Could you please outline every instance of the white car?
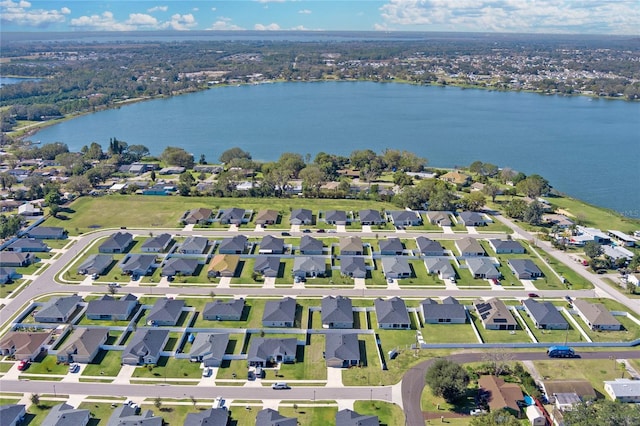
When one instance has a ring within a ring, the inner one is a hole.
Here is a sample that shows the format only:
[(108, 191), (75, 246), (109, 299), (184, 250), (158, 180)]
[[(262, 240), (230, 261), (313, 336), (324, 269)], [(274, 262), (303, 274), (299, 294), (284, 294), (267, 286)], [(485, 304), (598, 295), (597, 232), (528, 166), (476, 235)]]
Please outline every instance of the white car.
[(210, 377), (212, 374), (212, 369), (209, 367), (205, 367), (203, 370), (202, 376), (205, 377)]
[(73, 363), (69, 365), (69, 373), (75, 373), (79, 371), (80, 367), (80, 365), (76, 363)]

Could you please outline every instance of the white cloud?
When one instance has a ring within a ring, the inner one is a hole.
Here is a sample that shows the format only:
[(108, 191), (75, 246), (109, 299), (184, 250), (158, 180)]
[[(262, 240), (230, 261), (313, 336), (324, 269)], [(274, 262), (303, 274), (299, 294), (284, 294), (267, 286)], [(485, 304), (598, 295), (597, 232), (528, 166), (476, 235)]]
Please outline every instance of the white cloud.
[(211, 11), (215, 11), (218, 9), (216, 7), (212, 7), (211, 10)]
[(240, 30), (244, 30), (244, 28), (231, 23), (231, 18), (221, 17), (211, 25), (208, 29), (211, 30), (219, 30), (223, 31)]
[(119, 22), (115, 20), (113, 13), (109, 11), (105, 11), (100, 15), (83, 16), (71, 20), (69, 24), (73, 27), (87, 30), (104, 31), (131, 31), (136, 29), (135, 25)]
[(135, 13), (129, 15), (129, 19), (124, 24), (135, 26), (139, 28), (141, 27), (154, 28), (158, 28), (158, 20), (154, 17), (147, 14)]
[(299, 26), (293, 27), (289, 30), (298, 31), (308, 31), (310, 30), (302, 25), (297, 25)]
[(72, 12), (68, 7), (63, 7), (59, 10), (31, 9), (31, 3), (23, 0), (18, 2), (10, 0), (4, 0), (0, 2), (0, 22), (16, 24), (24, 26), (37, 27), (45, 27), (57, 23), (62, 23), (67, 19), (64, 17)]
[(306, 9), (302, 9), (304, 10), (299, 10), (298, 13), (301, 14), (311, 14), (312, 12), (313, 11)]
[(159, 21), (154, 17), (148, 14), (140, 13), (131, 13), (126, 21), (117, 21), (114, 17), (113, 13), (108, 10), (99, 15), (83, 16), (70, 20), (71, 27), (87, 30), (100, 31), (127, 31), (159, 29), (187, 30), (198, 26), (195, 18), (190, 14), (184, 15), (174, 14), (169, 21)]
[(165, 23), (164, 26), (171, 29), (176, 30), (183, 31), (191, 29), (197, 26), (197, 22), (192, 14), (187, 14), (183, 15), (175, 14), (171, 16), (171, 20)]
[(272, 23), (267, 25), (259, 24), (255, 24), (254, 26), (254, 30), (261, 31), (277, 31), (281, 29), (279, 25), (275, 23)]
[(164, 5), (166, 6), (157, 6), (147, 9), (147, 12), (151, 13), (159, 11), (164, 12), (165, 12), (168, 10), (168, 6)]
[(199, 11), (199, 8), (198, 7), (195, 7), (191, 10), (195, 12)]

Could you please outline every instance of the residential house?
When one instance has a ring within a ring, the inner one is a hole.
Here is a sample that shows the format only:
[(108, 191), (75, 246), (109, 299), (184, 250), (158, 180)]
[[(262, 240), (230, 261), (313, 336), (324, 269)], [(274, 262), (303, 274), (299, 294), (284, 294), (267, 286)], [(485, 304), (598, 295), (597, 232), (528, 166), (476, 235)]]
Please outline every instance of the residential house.
[(7, 246), (5, 250), (12, 252), (47, 252), (50, 250), (48, 246), (39, 239), (27, 238), (21, 238), (16, 240), (12, 243)]
[(572, 236), (571, 239), (572, 242), (578, 245), (582, 245), (589, 241), (593, 241), (597, 243), (602, 245), (606, 245), (611, 243), (611, 237), (600, 230), (595, 228), (585, 227), (579, 225), (575, 227), (577, 228), (578, 235)]
[(148, 253), (155, 253), (166, 252), (173, 241), (173, 239), (171, 235), (167, 233), (164, 233), (151, 237), (144, 242), (141, 246), (141, 251)]
[(154, 329), (141, 329), (137, 330), (125, 348), (121, 356), (122, 364), (129, 365), (142, 365), (149, 364), (156, 365), (167, 342), (168, 342), (170, 331), (165, 329), (152, 328)]
[(521, 254), (525, 253), (525, 249), (518, 241), (512, 240), (508, 240), (490, 239), (489, 244), (492, 248), (497, 254)]
[(604, 381), (604, 386), (605, 392), (610, 396), (612, 400), (627, 403), (640, 403), (640, 381), (632, 379), (619, 378), (617, 379), (608, 381)]
[(128, 319), (138, 304), (138, 300), (136, 296), (129, 294), (119, 298), (116, 298), (110, 295), (105, 294), (98, 299), (89, 301), (85, 312), (86, 318), (94, 320), (101, 320), (124, 321)]
[(352, 256), (363, 255), (364, 251), (362, 240), (359, 236), (352, 236), (348, 237), (344, 237), (340, 239), (340, 255), (350, 255)]
[(508, 264), (510, 268), (514, 275), (520, 279), (525, 279), (529, 280), (537, 278), (542, 276), (542, 271), (538, 267), (532, 260), (528, 259), (508, 259)]
[(452, 297), (448, 297), (444, 299), (442, 304), (438, 303), (434, 300), (429, 298), (425, 299), (421, 304), (422, 315), (425, 323), (432, 324), (465, 324), (467, 321), (467, 313), (465, 307)]
[(109, 254), (92, 254), (80, 265), (78, 266), (77, 270), (78, 274), (87, 275), (103, 275), (108, 268), (112, 265), (113, 261), (113, 256)]
[(382, 240), (378, 240), (381, 255), (402, 255), (404, 250), (404, 246), (399, 238), (391, 238), (387, 237), (386, 239)]
[(235, 276), (241, 258), (237, 255), (232, 255), (218, 254), (213, 256), (208, 266), (207, 277), (231, 277)]
[[(142, 195), (151, 195), (166, 196), (171, 194), (177, 191), (177, 187), (172, 183), (168, 183), (160, 182), (142, 190)], [(141, 182), (136, 180), (135, 184), (139, 184)]]
[(177, 258), (173, 257), (166, 260), (162, 268), (161, 275), (164, 276), (177, 276), (175, 275), (190, 276), (194, 275), (199, 265), (198, 259), (188, 258)]
[(8, 404), (0, 406), (0, 424), (4, 426), (17, 426), (21, 424), (26, 414), (25, 408), (25, 404)]
[(303, 235), (300, 241), (299, 250), (301, 254), (306, 255), (322, 255), (324, 250), (324, 246), (322, 241), (308, 235)]
[(245, 306), (245, 302), (244, 298), (239, 298), (226, 301), (221, 300), (217, 300), (207, 303), (203, 311), (203, 317), (205, 320), (228, 321), (241, 321)]
[(54, 406), (50, 409), (47, 415), (42, 422), (40, 426), (65, 426), (69, 425), (78, 426), (84, 426), (88, 424), (90, 417), (90, 411), (86, 409), (76, 409), (72, 406), (66, 403), (62, 403)]
[(279, 275), (280, 267), (280, 257), (274, 256), (268, 256), (265, 255), (261, 256), (257, 256), (254, 261), (254, 273), (260, 274), (264, 277), (276, 277)]
[(588, 380), (580, 379), (565, 379), (563, 380), (542, 380), (541, 383), (544, 394), (548, 396), (550, 402), (555, 402), (555, 396), (562, 393), (575, 393), (584, 401), (592, 401), (596, 399), (597, 395), (592, 385)]
[(291, 211), (290, 222), (291, 225), (313, 225), (313, 215), (311, 210), (305, 209), (295, 209)]
[(409, 226), (418, 226), (422, 224), (422, 219), (419, 213), (415, 211), (409, 210), (400, 210), (396, 211), (389, 211), (385, 213), (390, 222), (394, 224), (395, 227), (402, 226), (402, 227)]
[(57, 351), (57, 361), (63, 363), (82, 363), (86, 364), (91, 363), (100, 350), (102, 345), (106, 344), (109, 334), (109, 330), (105, 328), (79, 328), (74, 331), (65, 344)]
[(64, 239), (66, 236), (66, 232), (64, 228), (58, 227), (50, 227), (38, 226), (33, 228), (26, 233), (27, 237), (31, 238), (40, 239)]
[(437, 274), (441, 280), (451, 279), (455, 279), (456, 275), (456, 272), (452, 264), (445, 258), (440, 258), (433, 257), (429, 258), (425, 258), (424, 262), (427, 272), (431, 274)]
[(463, 211), (458, 214), (456, 219), (458, 223), (468, 226), (476, 227), (479, 226), (487, 226), (487, 219), (481, 214), (476, 212), (468, 211)]
[(573, 307), (586, 324), (594, 331), (616, 330), (623, 330), (622, 326), (614, 317), (604, 305), (600, 303), (590, 303), (581, 299), (575, 299), (573, 302)]
[(581, 403), (583, 401), (578, 394), (574, 392), (569, 392), (565, 393), (556, 393), (551, 397), (555, 398), (555, 408), (562, 411), (571, 411), (576, 405)]
[(77, 308), (79, 303), (82, 302), (82, 297), (75, 295), (70, 296), (60, 297), (53, 297), (43, 304), (33, 316), (35, 321), (43, 323), (68, 323)]
[(321, 256), (296, 256), (294, 259), (293, 272), (293, 276), (302, 278), (309, 277), (323, 277), (326, 273), (326, 265), (325, 258)]
[(456, 248), (462, 257), (479, 256), (484, 256), (485, 252), (483, 248), (475, 238), (465, 237), (455, 241)]
[(501, 378), (489, 375), (483, 375), (478, 379), (478, 383), (480, 398), (486, 401), (492, 412), (504, 409), (508, 410), (513, 414), (519, 415), (520, 409), (519, 402), (525, 399), (519, 384), (513, 383), (507, 383)]
[(282, 363), (292, 363), (296, 361), (297, 347), (297, 338), (293, 337), (289, 338), (265, 338), (257, 337), (251, 339), (247, 358), (249, 366), (255, 366), (266, 367), (270, 365)]
[(542, 214), (542, 220), (547, 223), (558, 227), (562, 229), (569, 228), (575, 225), (575, 222), (570, 219), (566, 216), (561, 214)]
[(325, 350), (324, 354), (326, 365), (327, 367), (342, 368), (346, 368), (358, 365), (360, 361), (360, 350), (357, 333), (327, 333), (325, 336)]
[(397, 257), (384, 257), (381, 259), (382, 267), (384, 274), (387, 279), (397, 279), (408, 278), (412, 276), (412, 270), (410, 265), (406, 259), (402, 257)]
[(418, 251), (422, 256), (444, 256), (444, 249), (439, 241), (432, 240), (428, 238), (420, 236), (416, 238), (416, 242)]
[(207, 208), (198, 208), (187, 211), (185, 214), (182, 221), (186, 224), (206, 224), (211, 222), (212, 210)]
[(12, 252), (2, 251), (0, 258), (0, 267), (24, 267), (36, 262), (38, 258), (30, 253)]
[(346, 276), (353, 278), (366, 278), (367, 274), (367, 268), (363, 257), (349, 256), (340, 256), (340, 267), (341, 275)]
[(218, 251), (219, 254), (242, 254), (246, 249), (248, 244), (248, 240), (246, 236), (242, 235), (237, 235), (231, 238), (227, 238), (223, 239), (219, 246)]
[(519, 327), (516, 321), (509, 311), (504, 302), (496, 298), (492, 298), (486, 301), (478, 299), (473, 302), (477, 314), (480, 318), (485, 329), (490, 330), (515, 330)]
[(632, 247), (636, 245), (636, 239), (633, 237), (623, 232), (616, 230), (608, 230), (607, 232), (609, 236), (613, 238), (616, 242), (616, 246), (623, 246)]
[(178, 248), (176, 251), (181, 254), (188, 254), (199, 255), (204, 254), (210, 241), (207, 238), (198, 236), (188, 236), (184, 241)]
[(471, 177), (468, 175), (456, 170), (454, 170), (439, 176), (440, 180), (462, 186), (468, 185), (471, 181)]
[(100, 253), (125, 253), (133, 243), (133, 237), (131, 233), (125, 232), (118, 232), (111, 235), (100, 245), (98, 249)]
[(368, 415), (363, 415), (349, 409), (344, 409), (336, 412), (335, 422), (336, 426), (379, 426), (380, 424), (378, 416)]
[(569, 324), (554, 304), (550, 302), (539, 302), (531, 298), (527, 299), (523, 300), (522, 304), (525, 310), (534, 323), (535, 327), (539, 329), (564, 330), (569, 329)]
[(271, 235), (267, 235), (262, 238), (259, 248), (259, 254), (284, 254), (284, 240)]
[(204, 367), (220, 367), (229, 342), (229, 333), (218, 333), (198, 332), (191, 346), (191, 350), (189, 354), (190, 361), (203, 363)]
[(7, 356), (12, 356), (16, 359), (34, 361), (41, 353), (46, 351), (46, 347), (51, 337), (51, 332), (31, 332), (9, 331), (0, 339), (0, 355)]
[(411, 329), (411, 324), (404, 300), (398, 297), (394, 297), (386, 300), (381, 298), (375, 299), (374, 304), (379, 329)]
[(18, 214), (24, 216), (38, 216), (43, 214), (43, 212), (41, 208), (35, 206), (34, 204), (28, 202), (23, 204), (18, 207)]
[(329, 210), (324, 213), (324, 219), (327, 224), (340, 225), (347, 225), (348, 222), (346, 212), (341, 210)]
[(139, 408), (128, 404), (115, 407), (114, 408), (106, 426), (162, 426), (164, 423), (162, 417), (156, 417), (151, 410), (143, 410), (138, 414)]
[(20, 275), (16, 273), (15, 269), (7, 267), (0, 267), (0, 284), (5, 284), (19, 277)]
[(200, 173), (204, 172), (205, 173), (218, 174), (222, 172), (223, 171), (223, 167), (217, 165), (199, 164), (198, 164), (193, 167), (194, 172)]
[(451, 215), (453, 213), (446, 211), (428, 211), (426, 214), (427, 219), (431, 224), (436, 225), (443, 227), (447, 226), (448, 227), (452, 226)]
[(492, 260), (488, 258), (484, 257), (472, 257), (465, 260), (469, 270), (471, 274), (474, 278), (487, 279), (498, 279), (501, 277), (501, 273), (495, 267)]
[(165, 167), (159, 170), (158, 173), (160, 175), (171, 175), (173, 174), (178, 175), (182, 173), (186, 170), (185, 167), (179, 166), (168, 166), (170, 167)]
[(135, 277), (145, 276), (152, 273), (156, 265), (156, 256), (153, 254), (139, 254), (135, 253), (126, 255), (119, 265), (123, 273)]
[(370, 209), (359, 210), (359, 217), (361, 225), (382, 225), (386, 222), (382, 217), (379, 211)]
[(227, 225), (242, 225), (245, 213), (245, 209), (237, 208), (233, 207), (235, 208), (231, 208), (220, 210), (217, 216), (217, 220), (222, 224)]
[(206, 410), (193, 413), (188, 413), (184, 422), (183, 426), (228, 426), (230, 411), (224, 408), (211, 408)]
[(279, 218), (279, 212), (275, 210), (271, 210), (267, 209), (268, 210), (263, 210), (259, 211), (255, 219), (255, 223), (258, 225), (272, 225), (277, 223)]
[(175, 326), (180, 318), (182, 311), (185, 306), (185, 301), (183, 300), (168, 298), (162, 298), (157, 300), (151, 309), (147, 317), (147, 325), (158, 326)]
[(256, 426), (298, 426), (297, 418), (288, 418), (281, 415), (278, 411), (269, 408), (259, 411), (256, 417)]
[(354, 319), (351, 298), (340, 296), (327, 296), (322, 299), (321, 306), (321, 319), (323, 328), (334, 329), (352, 329), (354, 326)]
[(265, 304), (262, 320), (262, 325), (265, 327), (294, 327), (296, 314), (296, 303), (295, 299), (288, 297), (283, 298), (283, 299), (275, 301), (267, 301)]

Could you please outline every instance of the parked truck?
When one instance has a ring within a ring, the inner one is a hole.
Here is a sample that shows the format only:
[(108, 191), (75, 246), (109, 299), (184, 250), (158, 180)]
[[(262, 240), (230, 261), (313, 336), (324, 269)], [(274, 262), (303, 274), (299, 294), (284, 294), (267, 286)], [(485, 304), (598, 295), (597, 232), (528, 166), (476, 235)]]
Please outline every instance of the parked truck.
[(572, 348), (565, 346), (553, 346), (547, 349), (547, 356), (554, 358), (573, 358), (577, 357), (574, 350)]

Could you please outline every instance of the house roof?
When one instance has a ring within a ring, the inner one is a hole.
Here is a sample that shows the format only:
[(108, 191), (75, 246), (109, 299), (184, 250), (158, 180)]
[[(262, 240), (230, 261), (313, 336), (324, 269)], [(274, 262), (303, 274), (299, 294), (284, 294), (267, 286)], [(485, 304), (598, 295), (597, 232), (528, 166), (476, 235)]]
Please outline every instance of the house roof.
[(268, 210), (263, 210), (259, 211), (255, 219), (255, 222), (259, 224), (270, 222), (274, 222), (273, 223), (277, 222), (277, 220), (279, 216), (279, 212), (275, 210), (271, 210), (267, 209)]
[(95, 316), (102, 315), (122, 315), (128, 312), (132, 303), (137, 305), (137, 297), (131, 294), (128, 294), (118, 299), (117, 299), (110, 295), (105, 294), (98, 299), (89, 301), (86, 310), (86, 314)]
[(518, 275), (522, 274), (526, 274), (539, 275), (542, 273), (538, 267), (532, 260), (528, 259), (508, 259), (508, 262)]
[(360, 351), (357, 333), (329, 333), (325, 335), (325, 357), (327, 360), (332, 359), (338, 359), (343, 361), (354, 360), (360, 360)]
[(255, 258), (254, 265), (254, 272), (264, 273), (266, 271), (275, 271), (275, 272), (279, 271), (280, 263), (280, 257), (274, 256), (259, 255)]
[(197, 208), (195, 209), (189, 210), (188, 214), (185, 217), (185, 221), (199, 221), (206, 220), (210, 218), (212, 214), (212, 210), (207, 208)]
[(148, 239), (142, 244), (141, 249), (155, 249), (160, 250), (165, 248), (172, 238), (171, 234), (163, 233), (152, 237)]
[(489, 242), (492, 247), (497, 251), (503, 250), (510, 251), (521, 251), (525, 249), (518, 241), (514, 240), (510, 240), (490, 239)]
[(582, 299), (577, 299), (573, 301), (573, 306), (579, 310), (589, 321), (592, 325), (621, 325), (603, 304), (599, 303), (590, 303)]
[(82, 297), (75, 295), (71, 296), (59, 297), (53, 297), (42, 306), (35, 315), (36, 320), (47, 317), (50, 318), (66, 317), (74, 311), (79, 303), (82, 301)]
[(347, 218), (346, 212), (342, 210), (327, 210), (329, 211), (325, 211), (325, 221), (328, 222), (346, 222)]
[(428, 272), (432, 273), (438, 271), (441, 276), (446, 277), (455, 276), (455, 269), (447, 259), (439, 258), (435, 258), (425, 258), (424, 261), (425, 266)]
[(617, 398), (632, 397), (636, 397), (640, 396), (640, 381), (632, 379), (619, 378), (617, 379), (608, 381), (604, 381), (604, 384), (609, 386)]
[(223, 239), (219, 246), (218, 252), (230, 251), (237, 252), (242, 252), (245, 248), (248, 240), (246, 236), (242, 235), (237, 235), (233, 237)]
[(340, 256), (340, 263), (341, 273), (345, 275), (353, 275), (359, 272), (365, 275), (367, 270), (364, 258), (356, 256)]
[(32, 253), (17, 252), (13, 252), (3, 251), (0, 260), (0, 264), (10, 265), (17, 264), (22, 264), (29, 259), (33, 259)]
[(48, 227), (38, 226), (33, 228), (27, 232), (28, 236), (33, 238), (52, 237), (60, 238), (64, 236), (64, 229), (60, 227)]
[(341, 238), (339, 243), (341, 252), (363, 252), (363, 246), (362, 239), (357, 236), (350, 236)]
[(411, 324), (404, 300), (398, 297), (394, 297), (386, 300), (379, 298), (375, 299), (374, 303), (377, 319), (379, 324)]
[(304, 222), (305, 221), (312, 221), (313, 217), (312, 211), (307, 209), (294, 209), (291, 213), (291, 220), (292, 220), (296, 219)]
[(329, 323), (346, 322), (353, 323), (353, 317), (352, 302), (350, 298), (341, 296), (333, 297), (335, 296), (327, 296), (322, 299), (321, 304), (321, 315), (323, 324)]
[(181, 273), (185, 275), (192, 275), (198, 267), (199, 263), (197, 259), (191, 258), (179, 258), (173, 257), (166, 260), (164, 266), (163, 264), (162, 273), (164, 275), (174, 275), (177, 273)]
[(239, 263), (240, 259), (239, 255), (221, 254), (217, 254), (219, 255), (214, 255), (210, 262), (208, 267), (208, 271), (222, 272), (227, 271), (231, 272), (231, 273), (235, 272)]
[(364, 209), (359, 211), (359, 217), (361, 222), (383, 222), (383, 220), (379, 211), (371, 209)]
[(189, 353), (189, 357), (203, 357), (203, 360), (208, 359), (215, 359), (222, 360), (226, 350), (229, 340), (229, 333), (219, 333), (197, 332)]
[(567, 321), (556, 307), (550, 302), (539, 302), (529, 297), (522, 302), (538, 324), (564, 324), (568, 325)]
[(379, 426), (379, 420), (377, 416), (369, 415), (363, 415), (356, 412), (352, 410), (347, 409), (343, 409), (336, 413), (335, 422), (336, 426)]
[(466, 259), (466, 263), (472, 275), (484, 275), (490, 278), (500, 276), (500, 273), (492, 263), (491, 259), (484, 257), (474, 257)]
[(188, 413), (183, 425), (184, 426), (227, 426), (229, 419), (229, 411), (224, 408), (213, 408), (195, 413)]
[(109, 254), (92, 254), (80, 265), (77, 267), (78, 271), (85, 271), (85, 270), (89, 273), (100, 273), (104, 271), (113, 261), (113, 256)]
[(322, 253), (324, 246), (322, 241), (316, 238), (312, 237), (308, 235), (303, 235), (300, 241), (299, 249), (303, 253), (306, 251), (313, 252), (317, 252)]
[(50, 249), (42, 240), (31, 238), (21, 238), (16, 240), (7, 247), (7, 249), (12, 250), (23, 250), (42, 251), (46, 251)]
[(588, 380), (580, 379), (569, 379), (567, 380), (543, 380), (542, 382), (546, 395), (552, 395), (560, 393), (575, 393), (583, 399), (596, 399), (596, 393), (592, 385)]
[(151, 410), (142, 411), (140, 414), (136, 414), (136, 408), (129, 405), (122, 405), (117, 407), (113, 410), (106, 426), (163, 426), (163, 421), (162, 417), (156, 417)]
[(133, 239), (132, 233), (124, 232), (118, 232), (111, 235), (100, 245), (100, 250), (109, 249), (113, 250), (114, 249), (124, 250), (130, 244)]
[(411, 274), (411, 268), (408, 262), (405, 258), (397, 256), (389, 256), (387, 257), (382, 257), (381, 261), (383, 270), (386, 276), (390, 273), (394, 273), (400, 275)]
[(256, 417), (256, 426), (297, 426), (297, 418), (287, 418), (281, 415), (278, 411), (269, 408), (259, 411)]
[(488, 402), (490, 409), (495, 411), (506, 408), (519, 412), (520, 409), (517, 403), (525, 398), (519, 385), (515, 383), (505, 383), (505, 381), (495, 376), (484, 375), (479, 378), (478, 383), (479, 388), (488, 393), (489, 397)]
[(233, 208), (224, 209), (220, 211), (218, 219), (222, 222), (223, 221), (235, 221), (242, 220), (244, 216), (245, 210), (240, 208), (233, 207)]
[(267, 301), (265, 304), (263, 316), (263, 322), (285, 322), (287, 321), (292, 322), (295, 320), (296, 300), (290, 297), (286, 297), (276, 301)]
[(25, 356), (33, 354), (39, 348), (45, 344), (51, 336), (51, 332), (28, 332), (10, 331), (4, 335), (0, 341), (0, 349), (8, 349), (15, 348), (15, 353), (21, 356)]
[(470, 180), (470, 176), (455, 170), (448, 172), (438, 177), (442, 180), (458, 184), (463, 184)]
[(417, 212), (410, 210), (397, 210), (393, 211), (386, 212), (391, 218), (392, 222), (396, 223), (397, 222), (407, 222), (405, 221), (413, 222), (420, 219), (419, 215)]
[(399, 238), (392, 237), (388, 237), (383, 240), (379, 240), (379, 247), (381, 252), (402, 252), (404, 248), (402, 243)]
[(156, 260), (156, 256), (152, 254), (142, 254), (134, 253), (124, 258), (120, 265), (122, 271), (126, 273), (131, 272), (146, 272), (152, 267)]
[(462, 319), (466, 321), (466, 311), (464, 305), (458, 303), (456, 299), (450, 298), (454, 300), (445, 303), (439, 304), (431, 299), (427, 299), (422, 302), (422, 309), (425, 320), (430, 319), (447, 319), (458, 320)]
[(427, 211), (426, 215), (429, 221), (432, 222), (437, 223), (444, 226), (449, 226), (452, 224), (451, 219), (450, 212), (446, 211)]
[(8, 404), (0, 406), (0, 424), (5, 425), (14, 424), (14, 422), (25, 414), (25, 410), (26, 406), (23, 404)]
[(76, 329), (70, 337), (67, 343), (63, 347), (58, 350), (59, 353), (76, 354), (84, 356), (88, 356), (94, 353), (97, 347), (103, 343), (105, 339), (109, 334), (109, 330), (104, 328), (82, 328), (80, 329)]
[(252, 338), (247, 356), (248, 360), (266, 360), (275, 354), (280, 354), (291, 355), (295, 357), (297, 349), (297, 338), (293, 337), (289, 338), (264, 338), (259, 337), (255, 338)]
[(485, 252), (482, 247), (476, 239), (468, 237), (466, 237), (455, 241), (455, 245), (461, 253), (480, 253), (484, 254)]
[(40, 425), (45, 426), (82, 426), (86, 425), (89, 419), (89, 410), (83, 409), (76, 409), (72, 406), (66, 403), (62, 403), (52, 407), (47, 415)]
[(437, 252), (441, 254), (445, 251), (439, 241), (432, 240), (428, 238), (420, 236), (416, 238), (416, 242), (419, 252), (425, 254), (423, 253)]
[(237, 315), (241, 316), (243, 312), (245, 304), (245, 300), (242, 298), (238, 298), (240, 299), (235, 299), (226, 301), (220, 300), (216, 300), (212, 302), (207, 303), (203, 311), (203, 315), (208, 317), (211, 316), (224, 316), (224, 317)]
[(204, 253), (205, 250), (209, 242), (207, 238), (198, 236), (188, 236), (184, 241), (179, 247), (178, 250), (180, 252), (189, 252)]
[(325, 273), (326, 269), (325, 257), (317, 256), (296, 256), (294, 259), (293, 271), (301, 271), (307, 273)]
[(465, 224), (483, 223), (487, 220), (480, 214), (476, 212), (468, 211), (463, 211), (458, 213), (458, 216), (461, 221)]
[(284, 240), (271, 235), (267, 235), (262, 238), (260, 245), (260, 252), (265, 250), (270, 251), (276, 253), (282, 253), (284, 250)]
[(158, 357), (164, 346), (169, 336), (169, 329), (153, 328), (148, 329), (141, 329), (137, 330), (130, 341), (125, 348), (122, 354), (122, 358), (132, 356), (136, 358), (148, 356)]
[(147, 317), (147, 323), (152, 324), (155, 322), (171, 322), (175, 324), (179, 319), (186, 301), (177, 299), (161, 298), (156, 301)]
[(473, 304), (481, 318), (482, 322), (485, 324), (500, 324), (517, 326), (517, 322), (511, 314), (505, 304), (500, 299), (492, 298), (486, 301), (479, 299), (474, 301)]

